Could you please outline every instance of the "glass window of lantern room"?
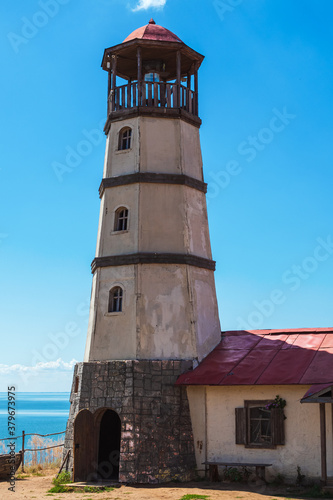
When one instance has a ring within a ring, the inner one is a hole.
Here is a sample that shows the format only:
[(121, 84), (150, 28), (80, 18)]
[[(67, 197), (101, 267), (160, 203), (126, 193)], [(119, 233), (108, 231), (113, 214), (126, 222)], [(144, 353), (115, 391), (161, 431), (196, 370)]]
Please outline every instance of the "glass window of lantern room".
[(119, 133), (119, 137), (118, 150), (127, 150), (131, 148), (131, 142), (132, 132), (131, 128), (127, 127), (124, 127)]
[(114, 231), (126, 231), (128, 228), (128, 217), (129, 213), (128, 209), (124, 207), (121, 207), (115, 211), (115, 218)]
[(160, 77), (158, 73), (146, 73), (144, 77), (144, 80), (147, 82), (158, 82), (160, 81)]
[(109, 313), (118, 312), (122, 312), (123, 291), (121, 287), (115, 287), (110, 290), (109, 295), (109, 300), (108, 311)]

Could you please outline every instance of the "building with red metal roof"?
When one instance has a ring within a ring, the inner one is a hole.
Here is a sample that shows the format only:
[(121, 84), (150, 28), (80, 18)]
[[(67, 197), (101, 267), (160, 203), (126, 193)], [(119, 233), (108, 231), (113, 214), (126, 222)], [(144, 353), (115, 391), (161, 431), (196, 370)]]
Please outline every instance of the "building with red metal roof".
[(322, 484), (327, 484), (328, 478), (333, 476), (332, 424), (333, 420), (333, 400), (332, 396), (333, 376), (333, 328), (309, 329), (236, 331), (223, 332), (221, 341), (196, 368), (180, 375), (176, 385), (187, 386), (196, 450), (197, 463), (265, 463), (269, 465), (268, 473), (272, 476), (280, 474), (291, 481), (295, 480), (298, 466), (307, 478), (321, 478)]

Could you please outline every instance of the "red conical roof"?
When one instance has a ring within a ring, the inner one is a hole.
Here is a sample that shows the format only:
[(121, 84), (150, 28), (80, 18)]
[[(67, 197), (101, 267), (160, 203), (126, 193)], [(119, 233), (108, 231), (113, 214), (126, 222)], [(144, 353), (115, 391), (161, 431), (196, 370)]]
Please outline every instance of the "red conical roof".
[(136, 39), (142, 39), (158, 41), (173, 42), (178, 42), (182, 43), (182, 40), (173, 33), (165, 28), (161, 26), (157, 25), (153, 19), (151, 19), (148, 24), (142, 27), (137, 29), (130, 34), (123, 42), (127, 42)]

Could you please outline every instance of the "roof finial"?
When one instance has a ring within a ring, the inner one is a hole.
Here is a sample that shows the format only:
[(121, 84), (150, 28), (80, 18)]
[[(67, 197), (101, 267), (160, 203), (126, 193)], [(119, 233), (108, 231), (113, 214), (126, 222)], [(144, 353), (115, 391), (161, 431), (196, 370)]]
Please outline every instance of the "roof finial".
[(149, 22), (149, 24), (156, 24), (153, 18), (151, 18)]

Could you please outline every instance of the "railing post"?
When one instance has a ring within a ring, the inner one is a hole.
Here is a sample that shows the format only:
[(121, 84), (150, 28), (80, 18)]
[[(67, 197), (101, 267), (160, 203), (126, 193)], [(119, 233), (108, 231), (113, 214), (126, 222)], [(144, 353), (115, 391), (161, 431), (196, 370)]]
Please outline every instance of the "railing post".
[(160, 95), (161, 107), (165, 107), (166, 101), (166, 85), (165, 81), (161, 81), (159, 85), (160, 85)]
[(25, 431), (22, 431), (22, 472), (24, 472), (24, 457), (25, 453), (24, 449), (25, 445)]
[(148, 88), (148, 106), (152, 107), (152, 89), (153, 83), (151, 82), (147, 82), (146, 85)]
[(136, 85), (136, 84), (137, 83), (130, 84), (132, 85), (133, 104), (133, 107), (136, 107), (137, 103)]
[(187, 86), (186, 91), (186, 102), (184, 108), (185, 106), (186, 111), (189, 111), (190, 94), (190, 90)]
[(122, 95), (121, 100), (121, 107), (123, 108), (127, 107), (125, 105), (125, 86), (122, 86), (122, 90), (121, 95)]
[(187, 84), (186, 101), (186, 110), (189, 111), (190, 111), (190, 107), (191, 91), (191, 74), (192, 73), (188, 72), (187, 77)]
[(131, 79), (128, 80), (127, 91), (127, 106), (125, 107), (130, 108), (132, 107), (131, 104)]
[(142, 81), (141, 84), (141, 88), (142, 100), (141, 104), (142, 106), (146, 106), (147, 102), (147, 83), (146, 81)]
[(159, 86), (158, 82), (154, 82), (154, 107), (158, 107), (159, 101)]
[(167, 108), (171, 108), (172, 107), (171, 96), (171, 85), (170, 83), (166, 83), (166, 92), (167, 104)]

